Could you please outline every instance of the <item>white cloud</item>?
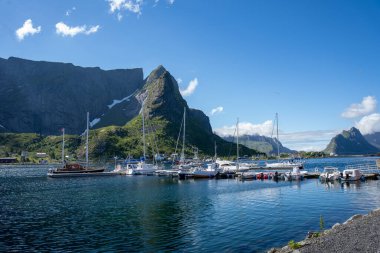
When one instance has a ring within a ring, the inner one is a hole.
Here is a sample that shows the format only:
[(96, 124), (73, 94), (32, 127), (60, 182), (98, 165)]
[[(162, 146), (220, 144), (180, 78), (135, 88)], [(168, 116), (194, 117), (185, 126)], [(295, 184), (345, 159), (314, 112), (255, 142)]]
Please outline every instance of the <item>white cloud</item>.
[(279, 137), (280, 141), (284, 146), (293, 150), (302, 151), (321, 151), (326, 148), (331, 139), (341, 132), (341, 130), (317, 130), (313, 131), (294, 132), (290, 133), (282, 133)]
[(56, 24), (56, 33), (64, 37), (66, 36), (70, 36), (73, 37), (79, 34), (84, 34), (88, 35), (94, 33), (96, 33), (100, 27), (99, 25), (95, 26), (92, 26), (87, 29), (87, 25), (71, 27), (67, 25), (62, 22), (60, 22)]
[(211, 110), (211, 115), (217, 114), (223, 112), (224, 108), (221, 106), (219, 106)]
[(125, 0), (108, 0), (108, 1), (110, 8), (110, 12), (113, 13), (117, 10), (121, 10), (123, 3), (124, 5)]
[[(141, 0), (108, 0), (110, 11), (112, 13), (116, 12), (117, 11), (119, 12), (125, 10), (129, 11), (133, 13), (141, 15), (143, 1)], [(119, 17), (120, 17), (118, 14), (118, 18), (120, 21)]]
[(363, 117), (360, 121), (355, 123), (356, 128), (358, 128), (363, 135), (367, 134), (371, 134), (376, 132), (380, 132), (380, 114), (378, 113), (374, 113)]
[(193, 93), (198, 85), (198, 79), (196, 78), (192, 80), (189, 83), (188, 87), (184, 90), (180, 90), (181, 95), (184, 96), (188, 96), (192, 94), (193, 94)]
[(175, 0), (168, 0), (168, 2), (170, 5), (174, 4)]
[(121, 21), (123, 17), (121, 13), (118, 13), (117, 16), (118, 21)]
[(72, 9), (67, 10), (65, 14), (66, 16), (70, 16), (72, 13), (72, 12), (76, 10), (76, 7), (75, 6), (71, 8)]
[[(240, 122), (239, 125), (239, 135), (259, 135), (270, 136), (272, 132), (273, 127), (273, 123), (271, 120), (267, 120), (261, 124), (253, 124), (249, 122)], [(217, 134), (222, 137), (229, 136), (233, 136), (235, 132), (236, 128), (236, 124), (231, 126), (224, 126), (221, 128), (215, 129), (216, 134)]]
[(23, 26), (16, 30), (16, 35), (19, 41), (21, 41), (26, 37), (24, 36), (33, 35), (41, 32), (41, 26), (35, 27), (33, 27), (32, 21), (33, 20), (29, 19), (24, 22)]
[(375, 97), (373, 96), (368, 96), (363, 98), (362, 102), (358, 104), (351, 104), (349, 108), (348, 108), (343, 112), (341, 116), (345, 118), (354, 118), (367, 115), (373, 112), (376, 108), (377, 102)]
[[(304, 151), (319, 151), (323, 150), (334, 136), (341, 132), (340, 130), (317, 130), (313, 131), (309, 131), (286, 133), (280, 130), (279, 139), (284, 146), (293, 150)], [(254, 124), (247, 122), (239, 123), (239, 135), (259, 135), (264, 136), (271, 137), (273, 129), (273, 121), (269, 120), (259, 124)], [(215, 130), (216, 134), (222, 137), (234, 135), (236, 126), (232, 125), (233, 126), (225, 126), (221, 128)]]
[(86, 31), (85, 32), (86, 35), (93, 34), (91, 33), (96, 33), (100, 27), (99, 25), (95, 25), (97, 26), (92, 26)]
[(180, 78), (179, 78), (176, 80), (178, 84), (180, 84), (184, 81)]

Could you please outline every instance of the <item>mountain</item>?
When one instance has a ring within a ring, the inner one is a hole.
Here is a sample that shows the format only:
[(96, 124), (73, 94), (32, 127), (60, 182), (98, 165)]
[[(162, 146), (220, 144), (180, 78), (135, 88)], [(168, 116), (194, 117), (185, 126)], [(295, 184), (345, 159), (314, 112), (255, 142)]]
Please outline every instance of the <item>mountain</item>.
[[(246, 135), (242, 136), (239, 136), (239, 143), (240, 143), (245, 146), (267, 154), (276, 155), (277, 153), (277, 139), (259, 135)], [(296, 153), (296, 151), (292, 150), (289, 149), (283, 146), (281, 142), (279, 142), (279, 147), (280, 153), (286, 153), (290, 154), (292, 153)], [(224, 139), (231, 142), (236, 142), (236, 138), (232, 136), (223, 137), (223, 140)]]
[(326, 153), (333, 153), (339, 155), (352, 155), (373, 154), (379, 152), (379, 149), (369, 143), (363, 136), (357, 128), (353, 127), (348, 131), (344, 131), (333, 138), (332, 139), (324, 151)]
[(380, 148), (380, 132), (376, 132), (376, 133), (364, 135), (364, 138), (372, 145), (378, 148), (379, 150)]
[[(61, 63), (25, 60), (11, 56), (8, 60), (0, 58), (0, 119), (1, 131), (24, 133), (59, 134), (59, 129), (64, 127), (67, 133), (74, 134), (80, 134), (85, 130), (86, 122), (85, 115), (87, 111), (91, 112), (91, 120), (95, 119), (110, 113), (110, 105), (116, 105), (114, 100), (120, 100), (132, 94), (144, 85), (142, 68), (131, 69), (102, 70), (98, 67), (88, 68), (79, 67), (69, 63)], [(123, 113), (114, 124), (123, 125), (135, 116), (136, 111), (131, 110)]]
[[(143, 88), (136, 93), (131, 100), (136, 100), (139, 107), (139, 113), (123, 127), (108, 127), (95, 130), (92, 139), (95, 144), (91, 148), (93, 153), (97, 156), (125, 156), (129, 154), (136, 156), (142, 154), (142, 135), (141, 130), (142, 126), (141, 107), (144, 106), (144, 110), (146, 129), (147, 149), (151, 153), (163, 153), (170, 154), (174, 152), (182, 123), (184, 107), (186, 111), (186, 150), (187, 156), (192, 156), (193, 147), (197, 147), (200, 153), (211, 155), (214, 153), (214, 142), (217, 146), (219, 155), (228, 155), (231, 144), (213, 133), (208, 117), (202, 111), (190, 108), (187, 103), (180, 94), (178, 84), (175, 79), (163, 66), (159, 66), (145, 79)], [(259, 153), (242, 145), (239, 148), (242, 155), (252, 155)], [(131, 105), (127, 103), (120, 103), (117, 109), (113, 110), (115, 114)], [(180, 145), (176, 152), (179, 153)], [(236, 147), (234, 153), (236, 153)]]
[[(90, 111), (91, 116), (91, 125), (89, 150), (92, 157), (98, 159), (105, 159), (116, 156), (125, 157), (132, 155), (136, 157), (142, 155), (142, 106), (144, 106), (146, 129), (147, 134), (146, 139), (147, 149), (150, 154), (158, 152), (168, 154), (179, 152), (180, 146), (175, 150), (182, 122), (184, 107), (186, 111), (186, 150), (187, 156), (192, 155), (193, 147), (198, 147), (200, 154), (213, 155), (215, 142), (218, 147), (218, 155), (228, 155), (231, 144), (213, 133), (208, 117), (200, 110), (190, 108), (180, 93), (177, 81), (163, 66), (159, 66), (144, 79), (142, 69), (122, 70), (111, 70), (107, 71), (96, 68), (85, 68), (63, 63), (39, 62), (13, 58), (6, 60), (0, 58), (0, 129), (9, 133), (0, 135), (0, 144), (11, 153), (23, 150), (47, 152), (59, 158), (59, 146), (51, 144), (51, 140), (57, 140), (47, 135), (59, 135), (59, 128), (65, 128), (67, 134), (72, 134), (72, 138), (76, 140), (71, 149), (74, 157), (84, 157), (84, 137), (77, 136), (84, 131), (86, 123), (85, 118), (86, 111)], [(259, 153), (242, 145), (239, 147), (241, 155), (253, 155)], [(28, 134), (24, 133), (37, 133), (38, 137)], [(236, 148), (231, 154), (236, 154)], [(40, 144), (46, 142), (46, 146)]]

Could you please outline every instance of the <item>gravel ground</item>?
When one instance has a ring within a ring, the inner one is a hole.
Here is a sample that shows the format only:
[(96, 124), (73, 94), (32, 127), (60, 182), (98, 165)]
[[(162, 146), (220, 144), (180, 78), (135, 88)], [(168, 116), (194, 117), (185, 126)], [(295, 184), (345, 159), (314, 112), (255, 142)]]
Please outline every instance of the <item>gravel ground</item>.
[(287, 246), (281, 249), (272, 249), (268, 252), (282, 252), (280, 253), (299, 252), (305, 253), (314, 252), (342, 252), (346, 253), (351, 252), (380, 252), (380, 209), (376, 209), (367, 215), (355, 215), (344, 223), (334, 225), (332, 229), (325, 231), (324, 235), (317, 238), (312, 238), (299, 242), (303, 246), (297, 250), (292, 250)]

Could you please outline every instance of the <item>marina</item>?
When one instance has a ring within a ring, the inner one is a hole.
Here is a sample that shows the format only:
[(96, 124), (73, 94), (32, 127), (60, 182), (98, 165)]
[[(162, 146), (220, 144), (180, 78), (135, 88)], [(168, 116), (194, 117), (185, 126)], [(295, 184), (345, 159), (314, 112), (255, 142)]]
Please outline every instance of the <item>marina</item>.
[[(236, 178), (196, 180), (181, 180), (174, 176), (129, 176), (121, 175), (106, 177), (50, 178), (46, 176), (49, 167), (0, 168), (1, 210), (0, 222), (5, 225), (0, 228), (0, 247), (5, 250), (14, 249), (21, 251), (28, 249), (62, 251), (91, 250), (116, 251), (160, 251), (169, 249), (173, 251), (211, 251), (215, 250), (247, 252), (268, 250), (273, 247), (281, 247), (291, 240), (303, 240), (307, 232), (319, 230), (319, 218), (323, 215), (326, 228), (333, 226), (336, 222), (343, 222), (353, 215), (359, 213), (364, 214), (380, 206), (380, 199), (378, 195), (380, 188), (379, 180), (370, 180), (354, 182), (323, 182), (315, 178), (294, 181), (274, 180), (249, 180), (241, 181)], [(316, 178), (315, 167), (335, 166), (341, 171), (349, 165), (358, 165), (366, 163), (374, 163), (376, 158), (335, 158), (331, 159), (313, 159), (305, 161), (305, 170)], [(67, 231), (76, 231), (74, 240)], [(110, 166), (107, 171), (114, 170)], [(33, 214), (33, 219), (28, 215)]]

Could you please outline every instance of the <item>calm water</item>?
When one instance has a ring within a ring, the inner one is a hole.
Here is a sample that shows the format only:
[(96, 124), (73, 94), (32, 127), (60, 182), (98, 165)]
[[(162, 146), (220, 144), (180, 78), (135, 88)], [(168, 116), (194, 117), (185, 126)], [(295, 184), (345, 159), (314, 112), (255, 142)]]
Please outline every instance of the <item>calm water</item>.
[[(347, 185), (335, 184), (323, 184), (316, 180), (305, 180), (301, 182), (285, 182), (259, 181), (215, 180), (179, 181), (175, 179), (159, 177), (129, 176), (52, 179), (46, 177), (47, 168), (1, 168), (0, 173), (0, 251), (79, 251), (129, 251), (240, 252), (255, 252), (286, 244), (291, 240), (302, 240), (306, 235), (307, 231), (319, 229), (319, 219), (321, 214), (324, 218), (326, 227), (330, 227), (337, 222), (343, 222), (355, 213), (365, 213), (380, 206), (380, 181), (370, 181)], [(346, 164), (374, 162), (375, 158), (336, 159), (317, 159), (307, 161), (306, 168), (312, 170), (316, 167), (331, 165), (343, 168)]]

